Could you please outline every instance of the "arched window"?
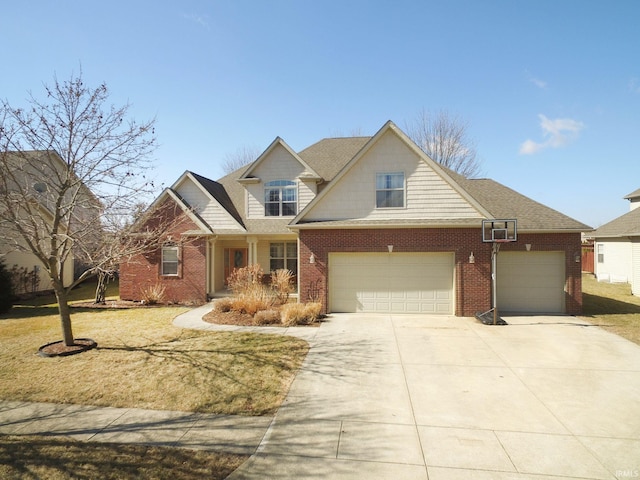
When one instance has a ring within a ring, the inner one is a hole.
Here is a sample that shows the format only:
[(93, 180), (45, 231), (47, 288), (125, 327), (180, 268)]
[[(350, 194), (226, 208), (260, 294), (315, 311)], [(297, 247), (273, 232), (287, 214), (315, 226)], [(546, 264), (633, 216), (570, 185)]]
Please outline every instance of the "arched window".
[(293, 216), (297, 214), (297, 186), (295, 182), (287, 180), (277, 180), (265, 183), (265, 216)]

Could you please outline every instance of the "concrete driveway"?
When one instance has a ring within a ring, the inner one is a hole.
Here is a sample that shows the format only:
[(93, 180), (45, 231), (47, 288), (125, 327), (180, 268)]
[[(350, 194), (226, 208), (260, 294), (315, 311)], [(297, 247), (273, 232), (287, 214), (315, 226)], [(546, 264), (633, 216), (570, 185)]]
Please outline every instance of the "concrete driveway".
[(470, 318), (397, 315), (340, 314), (331, 316), (315, 333), (310, 352), (287, 397), (254, 456), (228, 478), (233, 479), (431, 479), (524, 479), (559, 478), (618, 479), (640, 478), (640, 347), (573, 317), (508, 317), (509, 326), (486, 326)]

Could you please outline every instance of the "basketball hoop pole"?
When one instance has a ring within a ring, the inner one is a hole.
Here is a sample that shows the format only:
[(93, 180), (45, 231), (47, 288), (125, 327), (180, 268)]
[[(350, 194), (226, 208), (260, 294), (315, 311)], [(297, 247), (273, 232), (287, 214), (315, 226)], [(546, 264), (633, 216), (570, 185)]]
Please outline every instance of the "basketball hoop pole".
[(492, 271), (491, 275), (492, 279), (492, 296), (493, 318), (493, 324), (496, 325), (498, 317), (497, 294), (497, 258), (500, 247), (500, 243), (495, 241), (492, 245)]

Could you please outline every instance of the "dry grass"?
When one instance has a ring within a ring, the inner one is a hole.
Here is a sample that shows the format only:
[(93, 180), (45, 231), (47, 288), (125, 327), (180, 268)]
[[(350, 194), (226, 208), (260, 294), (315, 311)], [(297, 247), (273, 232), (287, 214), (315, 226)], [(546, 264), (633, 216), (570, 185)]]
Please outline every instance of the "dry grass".
[(281, 320), (283, 325), (287, 326), (304, 325), (313, 323), (318, 319), (321, 311), (322, 305), (318, 303), (312, 302), (307, 304), (293, 303), (283, 305), (281, 309)]
[(45, 479), (52, 480), (65, 480), (70, 478), (118, 480), (125, 478), (147, 479), (198, 480), (203, 478), (221, 480), (225, 478), (246, 460), (246, 456), (200, 451), (136, 445), (123, 445), (76, 442), (58, 438), (44, 437), (0, 436), (0, 478), (19, 480)]
[(613, 284), (596, 281), (594, 276), (590, 274), (584, 274), (582, 279), (583, 293), (583, 315), (588, 317), (590, 321), (599, 325), (603, 328), (634, 342), (640, 345), (640, 298), (631, 294), (630, 284)]
[(40, 298), (30, 304), (17, 306), (10, 312), (0, 317), (0, 399), (65, 403), (232, 414), (257, 415), (273, 413), (283, 401), (292, 380), (308, 349), (308, 344), (300, 339), (281, 336), (227, 332), (206, 332), (183, 330), (172, 325), (173, 318), (187, 309), (180, 307), (163, 307), (104, 310), (76, 308), (71, 312), (75, 337), (88, 337), (98, 341), (98, 349), (67, 357), (45, 358), (34, 355), (40, 345), (61, 339), (56, 307)]

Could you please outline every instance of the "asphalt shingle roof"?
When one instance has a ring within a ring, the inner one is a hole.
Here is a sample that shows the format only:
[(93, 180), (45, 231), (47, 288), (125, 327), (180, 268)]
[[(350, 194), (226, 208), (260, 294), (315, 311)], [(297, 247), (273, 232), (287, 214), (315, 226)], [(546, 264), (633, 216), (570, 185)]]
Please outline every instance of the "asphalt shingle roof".
[[(445, 168), (446, 173), (479, 204), (495, 218), (516, 218), (518, 222), (518, 229), (522, 231), (585, 231), (592, 229), (588, 226), (490, 179), (469, 179)], [(193, 174), (211, 194), (237, 219), (252, 233), (261, 234), (291, 233), (287, 226), (291, 219), (246, 219), (245, 214), (245, 194), (244, 187), (236, 181), (246, 169), (246, 165), (215, 182), (199, 175)], [(367, 143), (372, 137), (346, 137), (344, 138), (326, 138), (300, 151), (297, 155), (324, 178), (325, 187), (338, 173)], [(358, 227), (363, 221), (341, 221), (339, 222), (323, 222), (323, 226)], [(454, 226), (460, 222), (443, 220), (442, 225)], [(382, 222), (381, 227), (389, 222)]]
[(622, 198), (630, 200), (640, 198), (640, 189), (639, 189), (629, 194)]
[(601, 226), (589, 235), (591, 237), (596, 238), (640, 236), (640, 208), (635, 208), (635, 209)]

